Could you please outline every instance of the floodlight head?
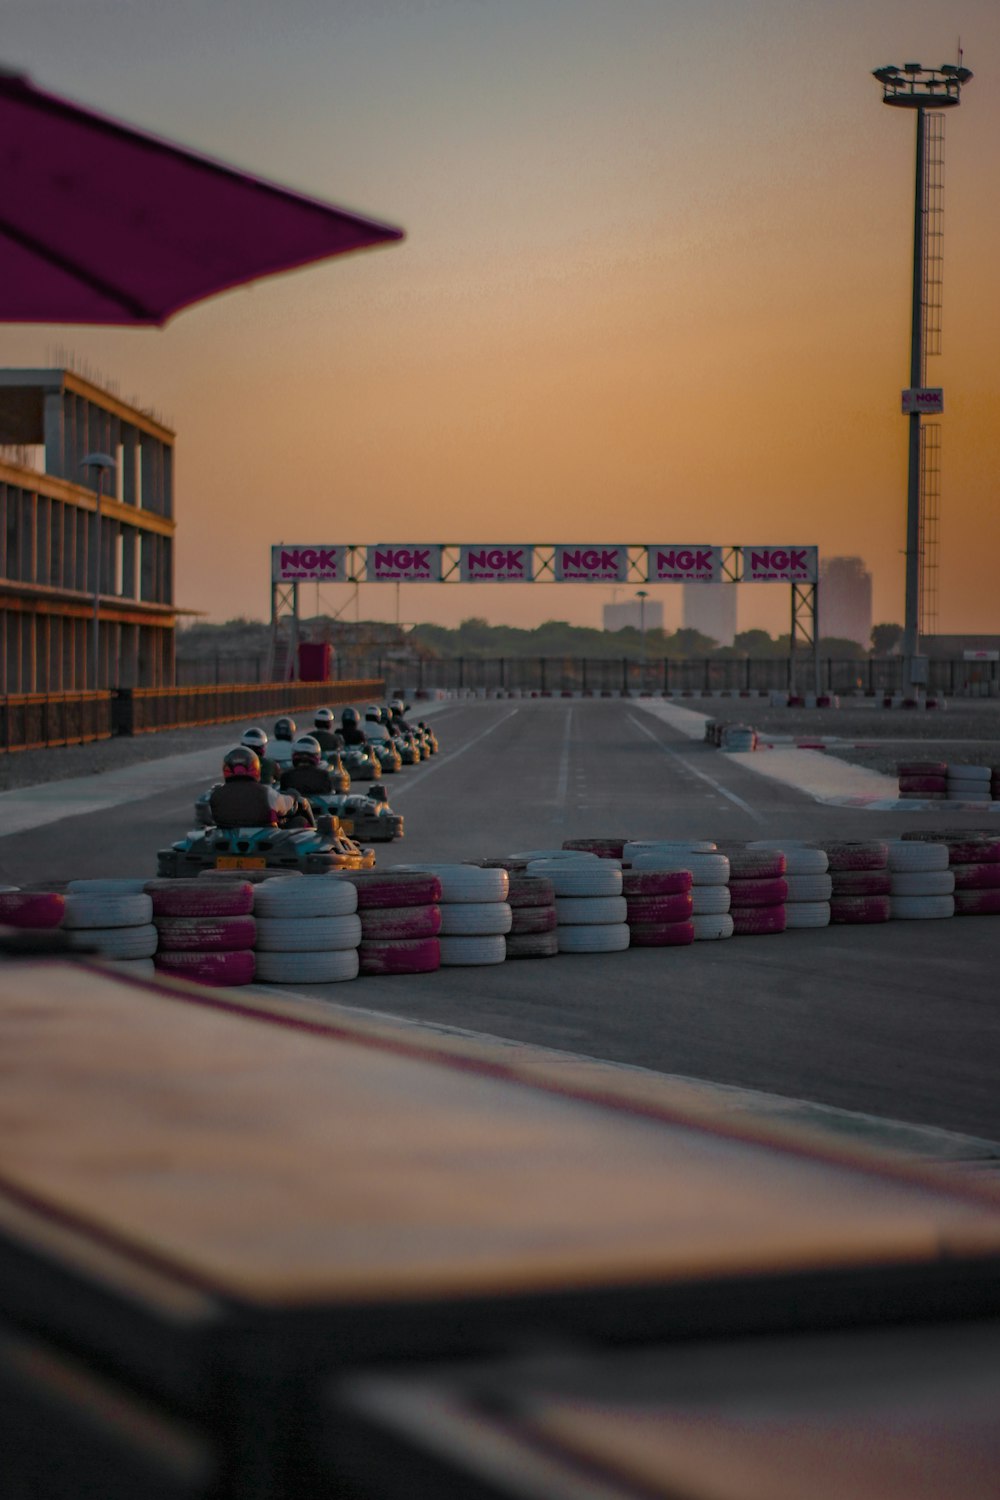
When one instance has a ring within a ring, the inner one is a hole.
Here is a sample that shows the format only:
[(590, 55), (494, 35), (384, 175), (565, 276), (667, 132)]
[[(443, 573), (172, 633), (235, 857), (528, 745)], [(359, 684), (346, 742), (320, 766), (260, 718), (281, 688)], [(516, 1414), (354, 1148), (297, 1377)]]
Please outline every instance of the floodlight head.
[(101, 452), (95, 452), (87, 455), (81, 460), (80, 468), (93, 468), (103, 472), (117, 468), (117, 462), (111, 455)]
[(883, 102), (894, 106), (914, 109), (951, 107), (959, 104), (961, 85), (972, 77), (971, 71), (957, 64), (946, 64), (938, 68), (926, 67), (916, 62), (906, 62), (900, 67), (896, 65), (885, 65), (875, 70), (873, 76), (883, 85)]

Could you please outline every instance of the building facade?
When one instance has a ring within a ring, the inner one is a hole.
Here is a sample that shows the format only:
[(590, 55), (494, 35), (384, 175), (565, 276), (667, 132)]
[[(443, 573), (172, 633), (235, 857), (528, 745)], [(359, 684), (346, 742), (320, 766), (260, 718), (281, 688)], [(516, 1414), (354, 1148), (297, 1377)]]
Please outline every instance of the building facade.
[(682, 620), (684, 629), (694, 629), (724, 647), (733, 645), (737, 628), (737, 585), (728, 583), (683, 583), (682, 588)]
[(603, 609), (603, 630), (613, 632), (628, 628), (651, 630), (662, 630), (664, 613), (662, 602), (648, 599), (644, 601), (635, 599), (618, 603), (604, 604)]
[(837, 556), (820, 559), (818, 602), (818, 626), (820, 638), (833, 637), (854, 641), (866, 649), (870, 646), (873, 619), (872, 608), (872, 576), (865, 566), (862, 558), (854, 556)]
[[(0, 369), (0, 694), (50, 693), (121, 687), (172, 685), (174, 678), (174, 565), (173, 432), (149, 415), (67, 369)], [(113, 469), (84, 467), (84, 459), (99, 452), (115, 460)], [(93, 668), (96, 614), (97, 672)]]

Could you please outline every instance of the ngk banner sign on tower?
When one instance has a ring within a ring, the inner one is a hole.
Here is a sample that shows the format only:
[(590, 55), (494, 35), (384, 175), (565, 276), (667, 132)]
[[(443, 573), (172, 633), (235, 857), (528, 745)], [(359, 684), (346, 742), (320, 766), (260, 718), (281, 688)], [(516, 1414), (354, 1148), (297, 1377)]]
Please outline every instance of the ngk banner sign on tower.
[(709, 546), (650, 545), (647, 549), (647, 578), (649, 582), (719, 582), (722, 578), (722, 548)]
[(628, 570), (628, 545), (601, 546), (564, 544), (555, 547), (554, 572), (557, 581), (613, 583), (626, 581)]
[(441, 545), (419, 544), (378, 544), (367, 548), (366, 582), (439, 582), (441, 578)]
[(467, 544), (460, 547), (460, 578), (462, 582), (533, 582), (533, 546), (514, 546), (503, 544)]
[(759, 547), (743, 546), (742, 551), (743, 562), (742, 577), (744, 582), (776, 581), (794, 583), (815, 583), (818, 578), (818, 550), (817, 546), (795, 547)]
[(341, 545), (332, 546), (316, 545), (272, 545), (272, 582), (279, 583), (300, 582), (339, 583), (347, 580), (347, 548)]

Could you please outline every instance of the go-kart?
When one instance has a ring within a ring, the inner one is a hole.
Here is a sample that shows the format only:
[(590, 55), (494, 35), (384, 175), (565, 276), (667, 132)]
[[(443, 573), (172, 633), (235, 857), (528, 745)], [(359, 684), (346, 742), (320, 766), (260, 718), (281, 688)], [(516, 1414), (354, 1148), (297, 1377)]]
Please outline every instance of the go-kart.
[(296, 870), (306, 874), (321, 874), (335, 870), (368, 869), (375, 865), (375, 850), (361, 847), (344, 832), (337, 816), (327, 815), (319, 817), (317, 827), (276, 828), (271, 826), (226, 828), (212, 826), (191, 832), (157, 854), (157, 874), (161, 877), (191, 877), (207, 869), (248, 870), (279, 869)]
[(345, 747), (340, 753), (342, 763), (352, 781), (379, 780), (382, 776), (382, 764), (369, 744)]
[(433, 755), (438, 752), (439, 746), (438, 741), (433, 731), (425, 721), (418, 721), (415, 732), (420, 738), (427, 754)]
[(398, 747), (391, 738), (371, 740), (370, 745), (381, 766), (383, 774), (394, 774), (402, 769), (403, 761)]
[[(377, 799), (369, 795), (355, 793), (347, 795), (315, 795), (308, 798), (317, 818), (325, 813), (339, 819), (342, 831), (347, 835), (368, 842), (387, 842), (404, 837), (404, 818), (390, 807), (387, 799)], [(373, 793), (381, 792), (385, 789), (380, 786), (372, 789)]]

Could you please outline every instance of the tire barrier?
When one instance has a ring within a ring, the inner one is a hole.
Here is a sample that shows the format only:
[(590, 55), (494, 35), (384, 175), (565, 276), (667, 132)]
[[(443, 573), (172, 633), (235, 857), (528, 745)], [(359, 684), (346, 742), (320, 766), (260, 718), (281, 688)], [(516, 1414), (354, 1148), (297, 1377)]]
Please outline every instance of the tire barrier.
[(253, 949), (257, 925), (253, 914), (255, 885), (241, 878), (213, 881), (193, 878), (180, 880), (162, 879), (145, 882), (145, 891), (152, 904), (153, 922), (158, 939), (153, 961), (157, 972), (214, 987), (232, 987), (252, 982), (257, 971)]
[(955, 916), (1000, 915), (1000, 836), (992, 831), (943, 830), (935, 833), (907, 832), (893, 848), (892, 857), (904, 860), (908, 870), (947, 871), (953, 882), (953, 911)]
[(628, 874), (690, 876), (692, 941), (712, 940), (733, 937), (736, 925), (730, 915), (731, 898), (728, 886), (730, 867), (729, 858), (708, 841), (693, 841), (686, 846), (680, 841), (639, 842), (626, 846), (625, 857), (631, 859)]
[(901, 800), (922, 800), (967, 803), (988, 803), (1000, 799), (1000, 768), (974, 764), (950, 763), (935, 761), (912, 761), (897, 763), (898, 793)]
[(550, 881), (554, 890), (557, 921), (556, 932), (559, 952), (577, 953), (621, 952), (630, 945), (630, 932), (627, 920), (627, 901), (623, 893), (623, 873), (616, 862), (562, 850), (567, 857), (546, 858), (529, 863), (528, 874), (542, 876)]
[(508, 872), (508, 904), (511, 910), (511, 924), (506, 943), (506, 958), (538, 958), (555, 956), (558, 952), (556, 897), (554, 884), (550, 879), (521, 872)]
[(71, 932), (73, 945), (96, 953), (100, 958), (130, 960), (152, 958), (158, 947), (157, 930), (153, 921), (153, 901), (141, 888), (136, 890), (131, 882), (124, 882), (126, 889), (121, 889), (118, 882), (97, 881), (97, 890), (88, 881), (74, 881), (64, 897), (63, 927)]
[(388, 871), (347, 872), (342, 878), (354, 886), (357, 893), (357, 912), (361, 925), (361, 940), (358, 947), (359, 971), (362, 976), (419, 974), (437, 971), (441, 963), (440, 941), (442, 884), (437, 874), (407, 870), (392, 869)]
[(662, 947), (687, 946), (695, 941), (692, 889), (689, 872), (642, 870), (623, 870), (623, 892), (627, 907), (627, 920), (631, 936), (629, 945), (637, 947)]
[(804, 841), (774, 839), (753, 842), (747, 845), (748, 850), (776, 850), (783, 854), (785, 861), (785, 880), (787, 891), (785, 906), (786, 929), (811, 929), (827, 927), (830, 922), (830, 901), (832, 894), (832, 878), (829, 872), (829, 859), (825, 850)]
[(506, 936), (512, 926), (512, 911), (507, 899), (509, 892), (509, 875), (506, 868), (459, 864), (427, 865), (405, 865), (404, 870), (435, 875), (440, 885), (440, 936), (438, 940), (440, 967), (482, 966), (502, 963), (506, 957)]
[(888, 867), (889, 849), (887, 842), (876, 840), (833, 841), (823, 846), (828, 859), (831, 884), (830, 923), (866, 925), (891, 920), (891, 874)]
[(18, 929), (43, 930), (55, 929), (62, 925), (65, 911), (65, 896), (60, 892), (27, 892), (10, 889), (0, 892), (0, 923)]
[(358, 894), (356, 887), (338, 874), (310, 880), (276, 878), (253, 887), (256, 928), (256, 977), (263, 982), (290, 983), (333, 983), (356, 978), (360, 971), (358, 950), (362, 935), (361, 920), (357, 914)]
[(255, 955), (252, 950), (227, 951), (181, 952), (158, 950), (153, 959), (157, 973), (211, 987), (234, 987), (251, 983), (256, 974)]
[(724, 852), (729, 861), (730, 875), (728, 885), (734, 936), (774, 935), (783, 932), (786, 926), (785, 906), (788, 892), (785, 876), (786, 857), (783, 851), (771, 849), (751, 849), (745, 846), (726, 846)]

